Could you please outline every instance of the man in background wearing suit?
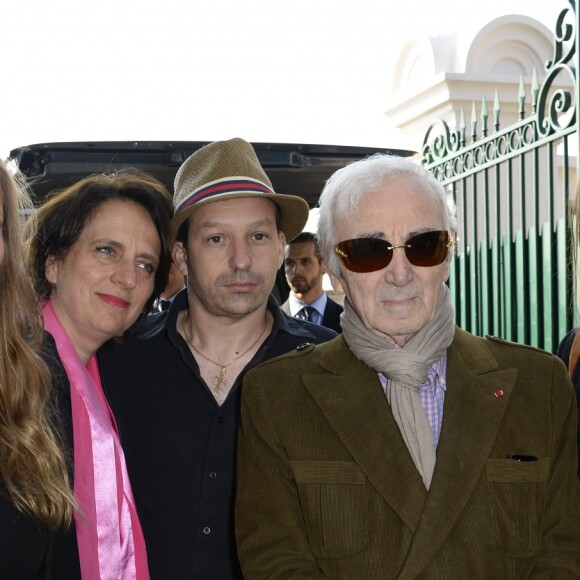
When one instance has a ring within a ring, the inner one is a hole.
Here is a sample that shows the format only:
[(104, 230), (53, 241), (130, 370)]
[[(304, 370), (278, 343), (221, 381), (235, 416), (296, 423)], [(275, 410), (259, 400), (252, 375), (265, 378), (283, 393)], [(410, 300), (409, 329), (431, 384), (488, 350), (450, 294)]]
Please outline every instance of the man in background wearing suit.
[(328, 297), (323, 289), (323, 277), (326, 271), (322, 261), (322, 256), (316, 235), (310, 232), (302, 232), (298, 237), (286, 245), (284, 264), (286, 278), (291, 290), (288, 299), (281, 307), (283, 311), (292, 316), (324, 326), (340, 333), (340, 315), (343, 311), (343, 307)]
[(160, 296), (158, 301), (154, 305), (151, 314), (168, 311), (173, 300), (179, 293), (179, 292), (185, 288), (185, 277), (181, 272), (175, 262), (172, 262), (168, 278), (168, 282)]
[(491, 337), (477, 337), (457, 327), (447, 282), (457, 221), (452, 197), (432, 175), (408, 159), (380, 154), (346, 166), (329, 179), (320, 198), (319, 240), (328, 271), (338, 277), (346, 296), (341, 322), (343, 334), (326, 344), (297, 349), (248, 372), (244, 380), (238, 453), (236, 528), (239, 556), (245, 580), (293, 578), (430, 580), (580, 578), (580, 483), (577, 477), (576, 406), (574, 392), (563, 362), (549, 352)]

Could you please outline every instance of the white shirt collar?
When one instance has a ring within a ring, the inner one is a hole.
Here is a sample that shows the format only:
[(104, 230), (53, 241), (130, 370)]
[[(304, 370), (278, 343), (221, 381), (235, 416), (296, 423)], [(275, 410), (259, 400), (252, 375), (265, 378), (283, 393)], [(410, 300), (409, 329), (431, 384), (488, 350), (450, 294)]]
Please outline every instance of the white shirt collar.
[[(302, 301), (297, 298), (291, 290), (288, 298), (289, 304), (290, 312), (293, 317), (304, 307), (308, 305)], [(318, 313), (323, 317), (324, 313), (328, 299), (326, 293), (323, 291), (320, 297), (318, 298), (311, 304), (309, 306), (314, 307)]]

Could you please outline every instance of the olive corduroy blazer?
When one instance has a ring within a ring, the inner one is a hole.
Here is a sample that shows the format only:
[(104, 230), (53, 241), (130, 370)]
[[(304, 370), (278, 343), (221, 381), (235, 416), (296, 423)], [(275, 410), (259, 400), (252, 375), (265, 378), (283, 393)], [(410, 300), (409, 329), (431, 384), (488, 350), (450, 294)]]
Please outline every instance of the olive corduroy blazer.
[(307, 347), (261, 365), (246, 375), (243, 388), (242, 419), (238, 451), (238, 486), (236, 508), (236, 529), (239, 555), (246, 580), (290, 578), (463, 580), (467, 578), (580, 578), (580, 488), (576, 473), (576, 411), (573, 391), (562, 362), (544, 351), (499, 340), (475, 337), (457, 328), (448, 356), (444, 415), (432, 485), (427, 492), (403, 441), (376, 373), (354, 357), (342, 337), (316, 347)]

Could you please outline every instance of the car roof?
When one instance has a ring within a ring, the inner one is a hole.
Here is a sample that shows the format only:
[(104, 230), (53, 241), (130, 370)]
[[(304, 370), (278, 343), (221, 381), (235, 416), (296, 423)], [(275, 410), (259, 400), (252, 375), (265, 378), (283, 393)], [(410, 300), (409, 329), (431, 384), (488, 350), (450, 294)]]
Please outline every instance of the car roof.
[[(197, 150), (210, 141), (112, 141), (108, 142), (70, 142), (34, 144), (13, 149), (10, 154), (27, 178), (36, 201), (41, 202), (49, 192), (65, 187), (90, 174), (107, 172), (127, 167), (133, 167), (154, 174), (172, 193), (175, 174), (182, 163)], [(415, 151), (351, 146), (342, 146), (307, 144), (267, 143), (252, 142), (254, 149), (276, 192), (297, 195), (305, 199), (314, 208), (325, 183), (332, 173), (349, 163), (376, 153), (387, 153), (406, 157), (414, 155)]]

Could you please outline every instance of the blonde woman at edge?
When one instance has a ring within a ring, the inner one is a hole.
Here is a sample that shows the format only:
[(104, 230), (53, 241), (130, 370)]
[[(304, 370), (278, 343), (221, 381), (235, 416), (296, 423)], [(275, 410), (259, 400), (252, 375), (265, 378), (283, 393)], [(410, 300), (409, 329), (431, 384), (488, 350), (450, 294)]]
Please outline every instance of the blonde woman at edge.
[(20, 210), (30, 207), (30, 202), (19, 182), (9, 170), (6, 162), (0, 161), (0, 223), (2, 231), (0, 238), (0, 274), (2, 299), (0, 303), (0, 320), (2, 339), (0, 354), (0, 543), (0, 579), (11, 580), (46, 579), (50, 577), (50, 559), (54, 538), (71, 525), (75, 503), (70, 490), (67, 462), (60, 445), (60, 428), (55, 421), (56, 416), (51, 399), (51, 374), (40, 356), (43, 340), (43, 331), (40, 325), (40, 309), (24, 263), (22, 246)]

